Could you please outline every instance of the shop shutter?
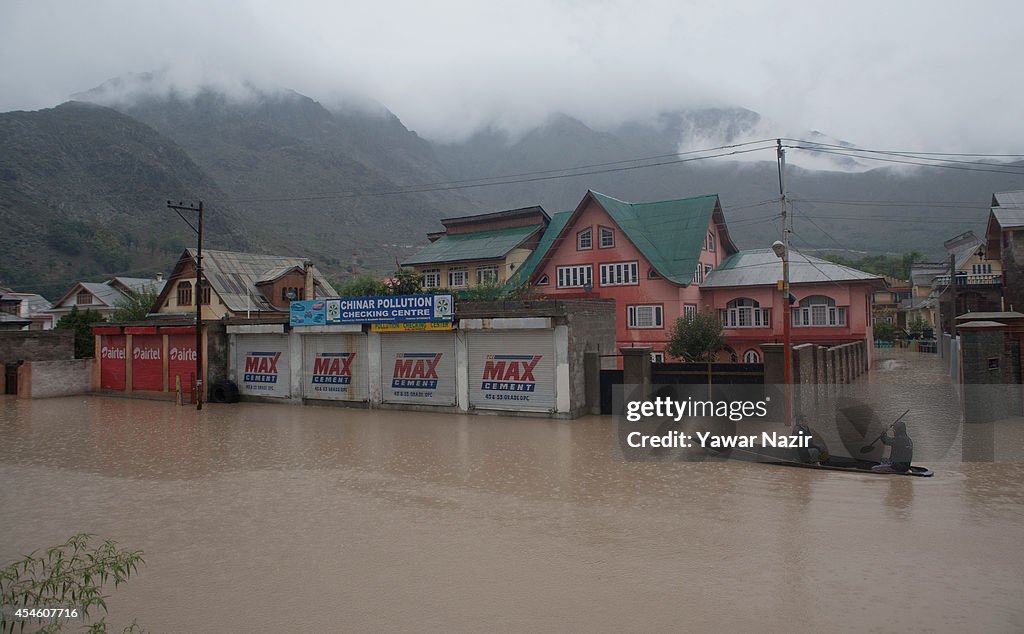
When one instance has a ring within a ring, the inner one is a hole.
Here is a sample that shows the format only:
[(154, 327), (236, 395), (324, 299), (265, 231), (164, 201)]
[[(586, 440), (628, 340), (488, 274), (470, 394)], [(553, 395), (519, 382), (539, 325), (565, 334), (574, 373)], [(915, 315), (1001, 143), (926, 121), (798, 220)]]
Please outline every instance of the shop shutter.
[[(182, 392), (191, 393), (191, 384), (196, 371), (196, 338), (194, 334), (170, 334), (168, 338), (168, 391), (176, 392), (177, 378), (180, 376)], [(241, 378), (241, 370), (237, 374)]]
[(124, 390), (126, 386), (126, 337), (122, 335), (101, 335), (100, 368), (101, 388), (109, 390)]
[(138, 390), (159, 391), (163, 390), (163, 337), (159, 335), (132, 335), (132, 390)]
[(364, 401), (368, 400), (367, 336), (360, 333), (337, 333), (339, 334), (303, 335), (303, 397), (310, 399)]
[(435, 405), (454, 405), (456, 401), (455, 337), (453, 332), (381, 333), (381, 364), (383, 397), (384, 402)]
[(235, 367), (236, 381), (240, 394), (255, 396), (286, 398), (290, 396), (290, 373), (287, 336), (271, 334), (240, 334), (236, 336), (236, 360)]
[(491, 331), (469, 331), (467, 339), (470, 405), (479, 408), (510, 410), (551, 411), (555, 409), (555, 372), (553, 330), (495, 330)]

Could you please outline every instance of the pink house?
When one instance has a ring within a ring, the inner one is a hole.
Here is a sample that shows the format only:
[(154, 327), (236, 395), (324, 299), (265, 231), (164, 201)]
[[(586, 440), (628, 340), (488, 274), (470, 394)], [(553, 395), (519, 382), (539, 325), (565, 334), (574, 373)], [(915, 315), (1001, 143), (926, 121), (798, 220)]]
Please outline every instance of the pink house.
[[(551, 298), (595, 297), (616, 299), (616, 343), (618, 347), (652, 347), (655, 359), (664, 359), (672, 327), (680, 316), (700, 310), (716, 310), (726, 328), (728, 348), (719, 355), (721, 361), (762, 361), (760, 343), (782, 341), (781, 293), (776, 290), (776, 280), (781, 279), (781, 261), (768, 249), (740, 252), (731, 240), (718, 195), (645, 203), (628, 203), (589, 190), (574, 211), (555, 214), (536, 250), (509, 283), (518, 284), (528, 280), (532, 291)], [(882, 278), (793, 252), (791, 270), (791, 291), (799, 300), (792, 310), (794, 345), (806, 342), (836, 344), (870, 337), (870, 297), (874, 288), (883, 284)]]

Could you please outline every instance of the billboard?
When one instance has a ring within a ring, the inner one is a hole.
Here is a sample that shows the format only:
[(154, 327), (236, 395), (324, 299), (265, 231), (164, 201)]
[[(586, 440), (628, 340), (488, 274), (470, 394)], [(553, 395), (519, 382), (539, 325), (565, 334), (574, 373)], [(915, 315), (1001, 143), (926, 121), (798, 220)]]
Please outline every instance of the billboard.
[(325, 299), (317, 300), (292, 301), (290, 304), (290, 326), (299, 326), (324, 325), (326, 321)]
[(414, 295), (331, 299), (325, 300), (326, 324), (400, 323), (411, 322), (436, 322), (451, 321), (453, 317), (453, 297), (449, 294), (441, 295)]

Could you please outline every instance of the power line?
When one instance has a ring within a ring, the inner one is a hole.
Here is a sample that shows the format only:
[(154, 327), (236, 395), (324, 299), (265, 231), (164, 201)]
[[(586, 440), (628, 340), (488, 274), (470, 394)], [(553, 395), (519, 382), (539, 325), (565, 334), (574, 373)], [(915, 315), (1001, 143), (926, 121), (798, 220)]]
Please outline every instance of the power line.
[[(918, 161), (901, 160), (897, 159), (872, 156), (865, 156), (849, 152), (845, 152), (814, 147), (792, 145), (787, 148), (798, 149), (815, 152), (883, 162), (914, 165), (924, 167), (932, 167), (968, 171), (1009, 174), (1013, 175), (1024, 176), (1024, 171), (1013, 171), (997, 169), (986, 169), (966, 167), (959, 165), (952, 165), (941, 163), (926, 163)], [(993, 165), (988, 163), (979, 163), (986, 165)]]
[(903, 155), (905, 154), (925, 156), (956, 156), (977, 157), (1000, 158), (1024, 158), (1024, 154), (1001, 154), (979, 153), (935, 152), (923, 152), (908, 150), (883, 150), (858, 148), (840, 144), (832, 144), (808, 140), (788, 138), (783, 138), (782, 140), (800, 143), (808, 143), (824, 147), (848, 150), (853, 150), (868, 153), (877, 153)]

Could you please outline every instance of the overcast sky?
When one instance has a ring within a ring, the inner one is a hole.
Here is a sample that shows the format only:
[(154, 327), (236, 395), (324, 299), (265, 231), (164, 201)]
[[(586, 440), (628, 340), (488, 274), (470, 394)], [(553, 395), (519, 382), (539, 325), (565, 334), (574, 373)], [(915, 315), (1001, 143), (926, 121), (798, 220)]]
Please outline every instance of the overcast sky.
[(248, 81), (293, 88), (328, 105), (348, 95), (364, 95), (382, 103), (425, 138), (452, 139), (494, 123), (515, 131), (540, 123), (550, 113), (562, 110), (598, 127), (664, 110), (705, 105), (738, 105), (757, 111), (780, 126), (772, 135), (812, 129), (874, 149), (1024, 153), (1024, 83), (1022, 79), (1024, 2), (963, 0), (830, 2), (582, 1), (450, 2), (446, 0), (370, 2), (234, 1), (103, 1), (0, 0), (0, 111), (51, 107), (112, 77), (161, 69), (183, 85)]

